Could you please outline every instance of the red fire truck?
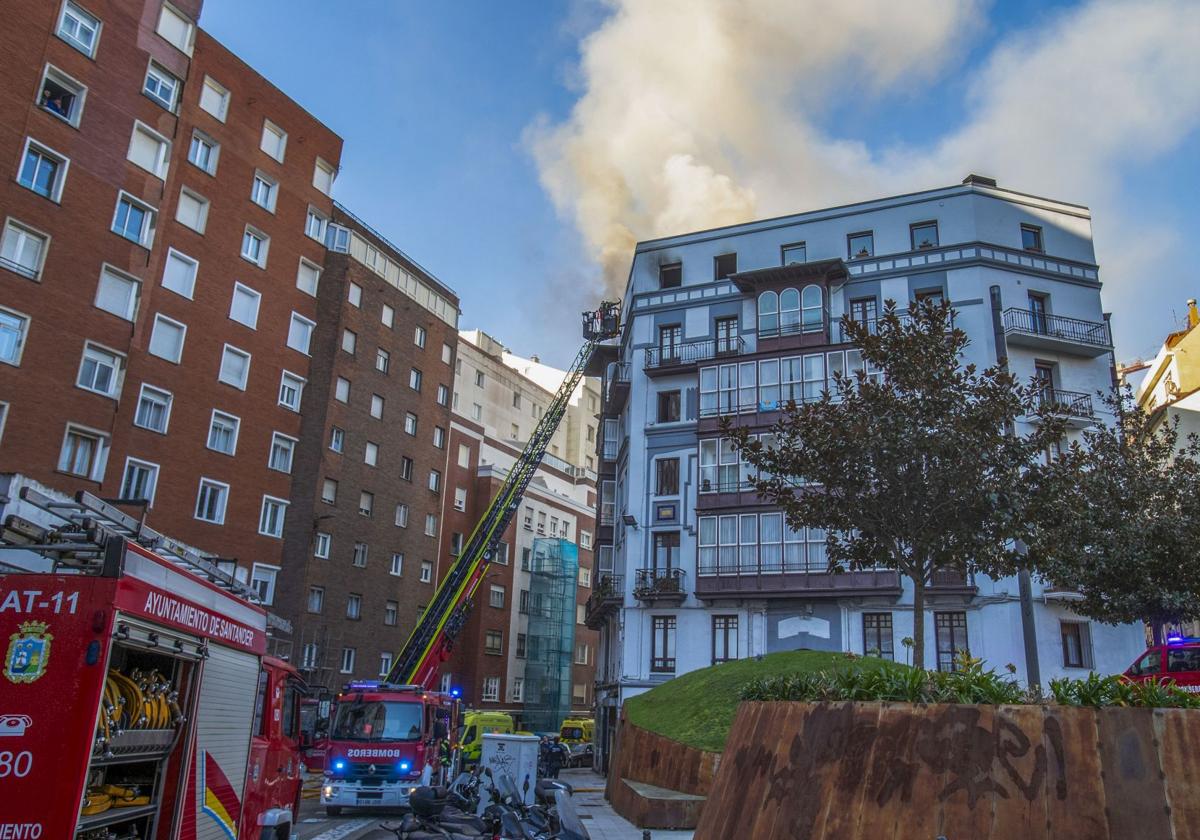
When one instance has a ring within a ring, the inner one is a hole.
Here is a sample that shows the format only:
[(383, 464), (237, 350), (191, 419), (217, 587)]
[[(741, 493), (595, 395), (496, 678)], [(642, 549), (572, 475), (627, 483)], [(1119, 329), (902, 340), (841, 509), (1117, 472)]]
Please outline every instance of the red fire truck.
[(332, 816), (348, 806), (406, 806), (412, 789), (440, 775), (444, 778), (458, 764), (459, 692), (437, 692), (432, 689), (468, 617), (475, 594), (561, 420), (598, 343), (620, 335), (621, 302), (603, 302), (598, 310), (582, 313), (585, 342), (503, 484), (460, 551), (395, 660), (386, 683), (352, 683), (336, 698), (327, 737), (312, 752), (323, 757), (324, 771), (321, 801)]
[(28, 485), (18, 476), (0, 476), (0, 652), (4, 653), (0, 695), (0, 838), (28, 840), (237, 840), (288, 840), (295, 822), (300, 798), (299, 701), (304, 687), (293, 667), (266, 655), (269, 618), (254, 593), (214, 564), (88, 493), (70, 500)]
[(330, 816), (339, 814), (343, 807), (406, 807), (410, 793), (418, 786), (446, 782), (457, 759), (456, 735), (460, 714), (459, 699), (447, 693), (427, 691), (420, 686), (367, 681), (350, 683), (337, 697), (332, 710), (327, 738), (322, 741), (325, 773), (320, 798)]

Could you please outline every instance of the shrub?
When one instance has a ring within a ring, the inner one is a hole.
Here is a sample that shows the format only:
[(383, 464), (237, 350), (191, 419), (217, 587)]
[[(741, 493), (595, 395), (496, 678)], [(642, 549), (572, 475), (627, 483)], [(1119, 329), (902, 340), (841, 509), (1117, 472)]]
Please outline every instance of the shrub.
[(1050, 681), (1048, 698), (1037, 687), (1023, 689), (1013, 677), (1015, 666), (1007, 666), (1008, 675), (1002, 676), (992, 669), (984, 670), (981, 661), (964, 653), (958, 660), (958, 670), (951, 672), (926, 671), (898, 666), (871, 670), (853, 666), (838, 670), (788, 674), (752, 680), (742, 685), (740, 700), (817, 702), (824, 701), (887, 701), (917, 703), (1002, 704), (1034, 704), (1052, 702), (1061, 705), (1096, 707), (1113, 706), (1162, 707), (1200, 709), (1200, 696), (1181, 689), (1173, 681), (1136, 683), (1127, 682), (1119, 676), (1100, 676), (1094, 673), (1083, 679), (1058, 679)]

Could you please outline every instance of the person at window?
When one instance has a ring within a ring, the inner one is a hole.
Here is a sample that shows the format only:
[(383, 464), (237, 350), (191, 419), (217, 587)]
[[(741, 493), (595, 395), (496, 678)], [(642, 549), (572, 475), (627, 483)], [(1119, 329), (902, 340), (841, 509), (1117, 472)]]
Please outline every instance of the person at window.
[(66, 106), (60, 94), (55, 94), (50, 88), (46, 88), (42, 94), (41, 106), (46, 109), (63, 116), (67, 116)]

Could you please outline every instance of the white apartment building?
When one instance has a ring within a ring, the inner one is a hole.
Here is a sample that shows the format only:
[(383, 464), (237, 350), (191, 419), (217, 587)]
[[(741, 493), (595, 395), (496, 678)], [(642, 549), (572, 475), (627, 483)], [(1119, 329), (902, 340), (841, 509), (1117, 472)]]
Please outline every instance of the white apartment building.
[[(597, 590), (589, 603), (588, 622), (601, 633), (597, 697), (601, 727), (623, 700), (678, 674), (726, 660), (791, 649), (870, 652), (905, 661), (902, 639), (913, 636), (912, 588), (894, 572), (827, 573), (823, 532), (789, 530), (779, 510), (761, 502), (748, 485), (748, 470), (720, 434), (721, 415), (765, 432), (788, 399), (815, 398), (837, 370), (853, 370), (863, 363), (841, 334), (841, 316), (871, 321), (889, 300), (949, 299), (971, 340), (964, 361), (986, 368), (1005, 355), (1017, 377), (1041, 379), (1044, 391), (1076, 430), (1108, 420), (1094, 395), (1111, 387), (1113, 359), (1087, 208), (999, 188), (993, 180), (971, 175), (961, 185), (643, 242), (636, 246), (623, 305), (623, 332), (619, 345), (599, 349), (588, 370), (605, 373), (597, 537)], [(925, 660), (932, 667), (947, 668), (964, 648), (998, 669), (1011, 662), (1026, 675), (1017, 579), (963, 578), (940, 575), (928, 600)], [(1041, 678), (1123, 670), (1144, 647), (1140, 626), (1110, 627), (1073, 614), (1069, 594), (1041, 587), (1032, 585)]]

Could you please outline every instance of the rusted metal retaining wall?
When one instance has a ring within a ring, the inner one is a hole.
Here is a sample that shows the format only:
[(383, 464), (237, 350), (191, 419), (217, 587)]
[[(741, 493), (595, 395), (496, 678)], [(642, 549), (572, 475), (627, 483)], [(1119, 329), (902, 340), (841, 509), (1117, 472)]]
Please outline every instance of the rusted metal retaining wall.
[(973, 840), (992, 838), (1020, 840), (1184, 840), (1200, 837), (1200, 711), (1044, 706), (915, 705), (892, 703), (831, 703), (743, 702), (727, 740), (722, 762), (695, 835), (696, 840), (739, 838), (806, 840)]
[(606, 795), (618, 813), (640, 827), (647, 827), (646, 815), (648, 804), (624, 784), (624, 780), (646, 783), (654, 786), (697, 796), (709, 796), (723, 754), (700, 750), (640, 728), (630, 723), (622, 709), (615, 754), (611, 762), (606, 787)]

